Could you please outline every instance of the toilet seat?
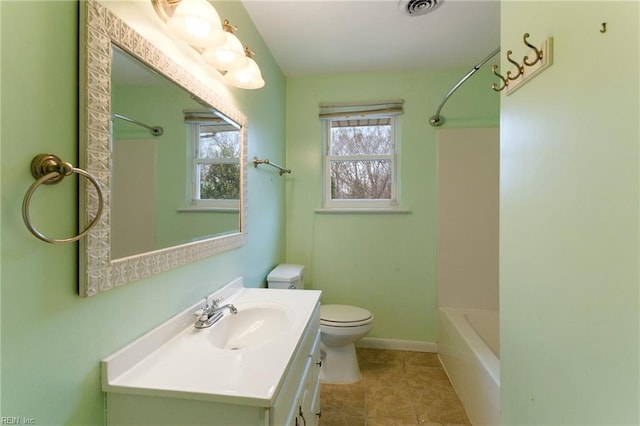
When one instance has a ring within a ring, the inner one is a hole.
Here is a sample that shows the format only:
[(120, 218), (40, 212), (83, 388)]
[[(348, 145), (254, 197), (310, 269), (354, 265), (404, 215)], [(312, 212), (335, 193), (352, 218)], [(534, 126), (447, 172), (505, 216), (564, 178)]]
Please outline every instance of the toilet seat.
[(373, 320), (373, 315), (366, 309), (354, 306), (346, 305), (321, 305), (321, 313), (320, 324), (325, 326), (338, 327), (355, 327), (370, 324)]

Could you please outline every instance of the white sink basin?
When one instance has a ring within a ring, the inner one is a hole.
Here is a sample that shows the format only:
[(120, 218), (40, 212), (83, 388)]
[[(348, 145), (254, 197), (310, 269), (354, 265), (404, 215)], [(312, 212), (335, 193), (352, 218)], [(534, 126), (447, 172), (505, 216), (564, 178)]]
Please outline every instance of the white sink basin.
[(237, 305), (237, 313), (233, 315), (228, 313), (207, 331), (207, 338), (216, 348), (227, 350), (238, 350), (258, 346), (271, 341), (280, 336), (290, 328), (291, 320), (291, 313), (284, 305), (272, 304), (262, 304), (258, 305)]
[(221, 299), (220, 305), (233, 304), (239, 312), (233, 315), (226, 309), (223, 317), (209, 328), (201, 329), (194, 328), (194, 313), (204, 307), (201, 300), (102, 361), (102, 387), (105, 392), (190, 399), (265, 407), (273, 405), (290, 360), (310, 319), (319, 308), (320, 292), (315, 290), (298, 291), (257, 288), (244, 288), (240, 277), (207, 297)]

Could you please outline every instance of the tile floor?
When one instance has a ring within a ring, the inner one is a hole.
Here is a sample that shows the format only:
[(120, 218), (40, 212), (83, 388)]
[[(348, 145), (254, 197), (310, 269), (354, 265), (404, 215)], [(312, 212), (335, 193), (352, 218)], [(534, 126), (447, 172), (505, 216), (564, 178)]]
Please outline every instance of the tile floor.
[(320, 393), (321, 411), (320, 426), (398, 426), (417, 425), (434, 426), (471, 425), (435, 353), (430, 353), (357, 348), (358, 359), (363, 378), (359, 383), (348, 385), (338, 385), (322, 384)]

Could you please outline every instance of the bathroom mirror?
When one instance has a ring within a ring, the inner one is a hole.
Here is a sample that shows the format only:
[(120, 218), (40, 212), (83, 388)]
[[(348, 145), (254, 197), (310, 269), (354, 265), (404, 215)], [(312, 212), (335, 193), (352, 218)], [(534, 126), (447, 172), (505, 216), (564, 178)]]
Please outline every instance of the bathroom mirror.
[(211, 105), (204, 104), (190, 93), (158, 73), (115, 45), (111, 47), (111, 107), (112, 113), (111, 140), (111, 259), (117, 259), (223, 235), (239, 232), (240, 154), (241, 126)]
[[(80, 111), (80, 166), (97, 179), (104, 193), (105, 205), (103, 216), (80, 245), (80, 296), (90, 296), (213, 255), (239, 247), (246, 242), (246, 188), (245, 169), (247, 125), (245, 116), (233, 107), (222, 102), (216, 94), (106, 8), (92, 0), (81, 2), (81, 82)], [(85, 227), (99, 207), (94, 187), (80, 180), (80, 227)], [(205, 181), (217, 166), (221, 170), (224, 165), (227, 180), (232, 182), (222, 195), (204, 195)], [(222, 143), (233, 147), (232, 159), (209, 161), (198, 160), (196, 149), (220, 152), (211, 135), (224, 135)]]

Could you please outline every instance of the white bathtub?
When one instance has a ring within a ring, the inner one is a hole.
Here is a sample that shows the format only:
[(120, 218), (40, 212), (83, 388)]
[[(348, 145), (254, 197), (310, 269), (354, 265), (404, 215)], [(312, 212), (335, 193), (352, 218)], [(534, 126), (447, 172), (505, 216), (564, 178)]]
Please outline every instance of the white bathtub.
[(473, 426), (486, 425), (496, 426), (500, 424), (500, 372), (499, 349), (499, 319), (497, 311), (453, 308), (438, 308), (438, 348), (440, 361), (445, 369), (454, 388), (464, 407)]

